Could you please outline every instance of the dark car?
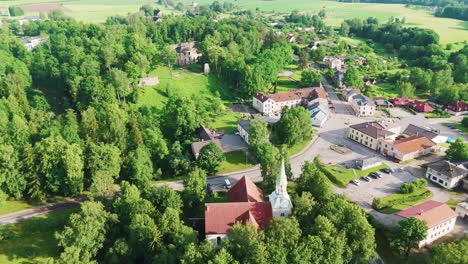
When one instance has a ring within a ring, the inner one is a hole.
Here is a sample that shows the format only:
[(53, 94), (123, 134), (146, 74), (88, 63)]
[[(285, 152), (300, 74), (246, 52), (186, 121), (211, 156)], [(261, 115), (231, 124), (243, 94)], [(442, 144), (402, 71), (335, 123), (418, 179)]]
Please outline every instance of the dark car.
[(365, 176), (361, 177), (361, 180), (368, 182), (371, 182), (371, 179), (369, 177)]
[(388, 174), (392, 172), (393, 171), (389, 168), (385, 168), (381, 169), (381, 172), (387, 173)]

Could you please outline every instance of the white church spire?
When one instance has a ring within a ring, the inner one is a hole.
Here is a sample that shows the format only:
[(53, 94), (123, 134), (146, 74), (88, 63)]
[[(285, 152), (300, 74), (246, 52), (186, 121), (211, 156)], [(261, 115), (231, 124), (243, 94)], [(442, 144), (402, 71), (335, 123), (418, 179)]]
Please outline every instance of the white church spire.
[(287, 191), (287, 181), (284, 164), (284, 159), (281, 162), (280, 172), (276, 180), (276, 186), (275, 191), (272, 192), (269, 197), (270, 203), (271, 203), (273, 216), (277, 216), (288, 217), (292, 212), (292, 204), (289, 195)]

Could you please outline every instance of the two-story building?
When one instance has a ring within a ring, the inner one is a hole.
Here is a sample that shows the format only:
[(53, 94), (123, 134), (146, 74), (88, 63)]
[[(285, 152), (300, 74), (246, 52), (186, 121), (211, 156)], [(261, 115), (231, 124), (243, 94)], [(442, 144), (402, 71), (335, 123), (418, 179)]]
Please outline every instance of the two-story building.
[(334, 70), (340, 71), (340, 70), (344, 69), (344, 57), (339, 57), (325, 56), (323, 60), (324, 63), (330, 68)]
[(345, 94), (347, 100), (350, 104), (356, 115), (361, 117), (366, 116), (373, 116), (375, 113), (376, 107), (374, 103), (366, 96), (360, 93), (359, 90), (355, 90), (353, 89), (350, 88), (346, 89)]
[(419, 242), (419, 248), (423, 247), (430, 244), (436, 240), (446, 235), (451, 232), (454, 228), (457, 216), (457, 215), (447, 204), (431, 200), (422, 203), (408, 208), (395, 214), (405, 219), (412, 217), (414, 217), (425, 222), (427, 224), (428, 230), (427, 235), (425, 239)]
[(425, 177), (447, 189), (451, 189), (459, 185), (464, 178), (468, 176), (468, 170), (461, 166), (457, 166), (457, 165), (445, 160), (435, 162), (427, 165), (427, 169), (425, 175)]
[(268, 115), (274, 115), (281, 112), (282, 108), (287, 107), (291, 108), (299, 106), (306, 106), (318, 102), (322, 103), (327, 104), (327, 95), (321, 86), (319, 87), (298, 89), (293, 91), (281, 93), (272, 94), (256, 93), (253, 98), (253, 102), (252, 104), (255, 109), (261, 113)]
[(461, 115), (468, 115), (468, 103), (463, 101), (456, 101), (458, 102), (446, 104), (448, 105), (446, 106), (445, 110), (446, 112), (452, 115), (458, 116)]
[(364, 123), (356, 124), (349, 127), (348, 133), (348, 137), (353, 140), (371, 149), (380, 151), (379, 146), (380, 146), (379, 142), (387, 140), (390, 141), (395, 139), (397, 135), (392, 132), (387, 130), (383, 125), (378, 122), (366, 122)]
[(384, 140), (380, 141), (378, 148), (385, 156), (391, 157), (401, 162), (422, 156), (430, 153), (434, 151), (437, 145), (432, 141), (428, 138), (423, 136), (413, 136), (404, 138), (392, 141)]

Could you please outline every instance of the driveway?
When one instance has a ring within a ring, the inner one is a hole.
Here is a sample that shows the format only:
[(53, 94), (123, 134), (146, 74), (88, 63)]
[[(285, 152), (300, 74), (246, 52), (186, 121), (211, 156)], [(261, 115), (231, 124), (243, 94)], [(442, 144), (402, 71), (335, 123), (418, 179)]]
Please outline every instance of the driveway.
[(223, 152), (228, 153), (226, 152), (231, 152), (235, 151), (244, 150), (248, 149), (248, 145), (246, 143), (239, 135), (231, 134), (225, 134), (221, 137), (220, 141), (222, 146)]

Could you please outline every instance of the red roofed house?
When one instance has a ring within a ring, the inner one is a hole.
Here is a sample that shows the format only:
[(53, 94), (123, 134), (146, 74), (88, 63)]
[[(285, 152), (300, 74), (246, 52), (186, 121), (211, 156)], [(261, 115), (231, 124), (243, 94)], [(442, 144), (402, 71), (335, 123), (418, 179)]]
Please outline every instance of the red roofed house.
[(433, 109), (428, 103), (417, 100), (414, 101), (410, 103), (410, 107), (411, 107), (415, 110), (419, 112), (426, 113), (434, 111), (434, 107)]
[(256, 186), (250, 179), (244, 176), (228, 191), (228, 203), (209, 203), (205, 204), (205, 239), (212, 241), (215, 245), (219, 245), (220, 241), (228, 236), (229, 231), (235, 223), (241, 223), (247, 225), (253, 225), (258, 229), (267, 227), (268, 223), (272, 220), (273, 216), (281, 216), (286, 217), (291, 214), (292, 205), (287, 192), (287, 182), (284, 167), (284, 163), (282, 163), (281, 171), (276, 181), (276, 189), (270, 196), (270, 202), (264, 201), (263, 191)]
[(390, 100), (393, 104), (395, 106), (408, 106), (411, 102), (408, 98), (404, 98), (404, 97), (402, 98), (395, 98)]
[(396, 140), (392, 142), (388, 141), (379, 141), (379, 148), (383, 154), (394, 158), (400, 161), (404, 161), (422, 156), (434, 151), (437, 145), (430, 139), (424, 136), (415, 135), (409, 137)]
[(283, 107), (295, 107), (303, 105), (308, 105), (317, 102), (321, 102), (327, 105), (327, 94), (321, 86), (320, 87), (310, 88), (305, 88), (282, 93), (270, 94), (256, 93), (253, 97), (253, 107), (261, 113), (269, 115), (272, 115), (281, 111)]
[(441, 237), (451, 232), (453, 229), (456, 221), (457, 215), (449, 206), (444, 203), (439, 202), (431, 200), (422, 203), (408, 208), (395, 214), (401, 217), (406, 219), (412, 217), (418, 218), (426, 223), (428, 227), (428, 231), (426, 239), (419, 242), (419, 248), (429, 244)]
[(463, 101), (458, 101), (454, 103), (450, 103), (446, 106), (445, 111), (448, 112), (448, 113), (456, 116), (461, 115), (468, 115), (468, 103)]

